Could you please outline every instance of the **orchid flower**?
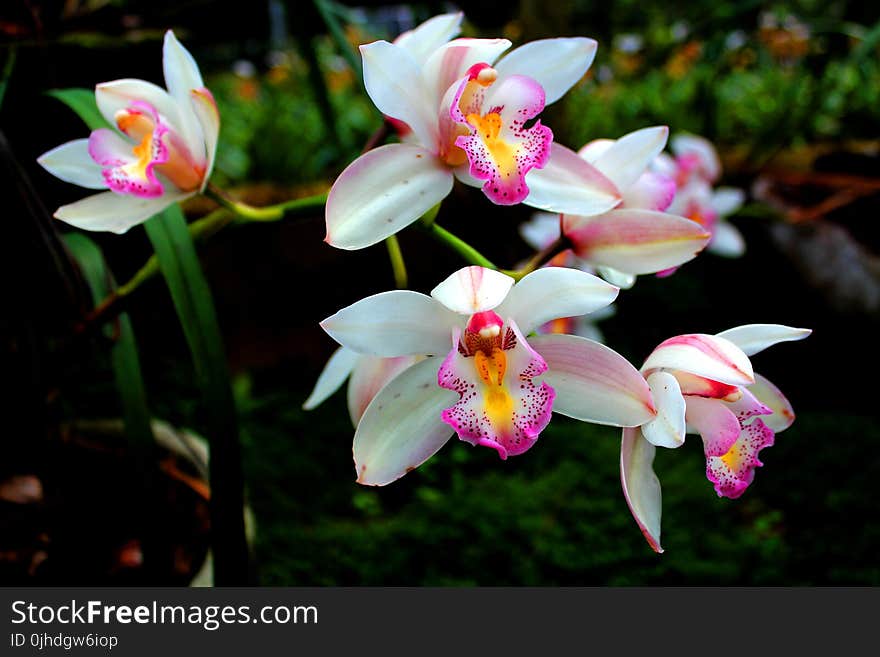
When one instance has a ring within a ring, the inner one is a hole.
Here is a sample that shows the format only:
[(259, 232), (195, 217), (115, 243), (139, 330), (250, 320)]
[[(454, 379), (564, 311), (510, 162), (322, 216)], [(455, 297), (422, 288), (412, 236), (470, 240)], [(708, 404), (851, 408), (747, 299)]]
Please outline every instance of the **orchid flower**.
[(528, 451), (550, 420), (552, 411), (582, 420), (617, 426), (637, 426), (650, 420), (656, 412), (645, 379), (623, 357), (603, 345), (572, 335), (525, 336), (552, 318), (578, 316), (608, 305), (619, 290), (588, 273), (566, 268), (541, 268), (515, 283), (511, 276), (473, 265), (457, 271), (433, 289), (430, 296), (407, 290), (388, 291), (362, 299), (320, 322), (325, 331), (338, 342), (354, 352), (387, 358), (417, 355), (431, 356), (414, 364), (388, 382), (370, 402), (357, 425), (353, 449), (358, 483), (383, 486), (406, 474), (438, 451), (456, 433), (464, 442), (494, 448), (502, 459)]
[(116, 130), (105, 128), (94, 130), (89, 138), (70, 141), (43, 154), (37, 161), (48, 171), (62, 180), (90, 189), (109, 190), (56, 209), (55, 217), (83, 230), (123, 233), (174, 203), (181, 201), (203, 190), (212, 172), (219, 130), (219, 113), (211, 92), (205, 87), (196, 61), (169, 30), (164, 37), (163, 64), (167, 91), (151, 83), (135, 79), (124, 79), (98, 84), (95, 93), (98, 108), (103, 116)]
[(312, 410), (322, 403), (340, 388), (344, 382), (348, 379), (347, 396), (348, 409), (353, 425), (356, 427), (366, 408), (381, 388), (401, 372), (419, 360), (418, 356), (404, 356), (392, 358), (385, 358), (357, 353), (345, 347), (339, 347), (328, 360), (311, 393), (302, 406), (304, 410)]
[[(670, 177), (648, 169), (667, 143), (668, 128), (660, 126), (635, 131), (617, 140), (602, 139), (593, 141), (584, 146), (578, 154), (613, 182), (621, 192), (622, 202), (612, 210), (592, 216), (562, 215), (561, 229), (572, 245), (580, 267), (593, 268), (607, 280), (623, 288), (632, 287), (636, 275), (662, 271), (692, 259), (706, 244), (710, 237), (705, 227), (669, 212), (668, 208), (675, 194), (676, 184)], [(560, 219), (550, 220), (547, 215), (537, 215), (520, 233), (536, 249), (541, 242), (549, 243), (560, 236)]]
[(675, 197), (668, 208), (668, 212), (686, 217), (704, 226), (712, 235), (706, 250), (721, 256), (738, 257), (745, 252), (745, 243), (741, 234), (725, 217), (734, 213), (742, 206), (745, 196), (743, 190), (731, 187), (713, 187), (721, 177), (721, 163), (714, 146), (706, 139), (694, 135), (683, 134), (673, 137), (670, 145), (675, 158), (662, 153), (654, 162), (654, 172), (674, 178), (677, 188)]
[(768, 324), (754, 324), (737, 327), (715, 335), (695, 334), (677, 336), (660, 344), (647, 359), (642, 368), (657, 408), (657, 415), (640, 427), (624, 429), (621, 450), (621, 477), (625, 498), (640, 528), (653, 549), (660, 553), (661, 492), (659, 482), (652, 468), (656, 446), (675, 448), (683, 444), (686, 432), (701, 434), (707, 463), (706, 472), (718, 495), (733, 499), (740, 497), (754, 479), (755, 468), (762, 465), (758, 455), (761, 450), (774, 444), (774, 434), (790, 427), (795, 417), (790, 403), (775, 385), (753, 371), (749, 357), (776, 343), (804, 339), (811, 330)]
[(405, 228), (449, 195), (455, 179), (480, 188), (496, 204), (524, 203), (542, 210), (590, 215), (607, 211), (621, 200), (615, 184), (570, 150), (553, 142), (552, 131), (536, 119), (545, 106), (557, 100), (583, 76), (593, 61), (597, 43), (589, 38), (554, 38), (528, 43), (499, 58), (511, 45), (509, 40), (458, 38), (443, 44), (444, 40), (457, 32), (460, 15), (448, 15), (435, 18), (394, 42), (378, 41), (361, 46), (366, 91), (378, 109), (386, 116), (409, 126), (403, 143), (383, 145), (360, 156), (339, 175), (329, 194), (326, 208), (327, 242), (341, 249), (357, 249), (369, 246)]

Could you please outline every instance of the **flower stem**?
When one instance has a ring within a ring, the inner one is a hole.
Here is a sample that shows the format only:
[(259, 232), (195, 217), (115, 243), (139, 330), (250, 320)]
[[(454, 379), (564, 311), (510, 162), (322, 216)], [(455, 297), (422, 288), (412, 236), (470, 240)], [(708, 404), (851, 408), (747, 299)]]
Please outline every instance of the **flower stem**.
[(405, 289), (408, 285), (408, 275), (399, 242), (396, 235), (390, 235), (385, 241), (394, 276), (396, 287), (399, 289)]
[[(234, 221), (236, 217), (251, 222), (277, 221), (287, 217), (306, 214), (325, 205), (327, 194), (321, 194), (292, 200), (275, 205), (259, 208), (237, 201), (218, 188), (209, 184), (204, 194), (218, 203), (222, 207), (189, 224), (188, 229), (193, 239), (206, 239)], [(159, 274), (159, 265), (157, 257), (153, 254), (145, 263), (128, 281), (121, 285), (97, 305), (75, 328), (75, 333), (83, 333), (91, 327), (112, 318), (122, 310), (123, 301), (144, 283)]]
[(423, 222), (418, 224), (432, 237), (460, 255), (467, 261), (472, 264), (496, 270), (499, 270), (495, 265), (472, 246), (460, 238), (454, 235), (434, 222), (428, 223)]
[(216, 202), (222, 207), (234, 213), (244, 220), (256, 222), (277, 221), (282, 219), (288, 214), (322, 207), (326, 204), (327, 193), (292, 200), (274, 205), (262, 207), (255, 207), (234, 199), (226, 192), (210, 183), (202, 194)]
[(552, 243), (534, 255), (522, 268), (515, 270), (502, 270), (502, 272), (512, 277), (517, 281), (544, 265), (557, 255), (571, 248), (572, 246), (570, 240), (563, 234)]
[[(126, 282), (119, 286), (99, 303), (83, 320), (76, 328), (76, 333), (81, 333), (93, 326), (110, 319), (122, 311), (122, 302), (145, 282), (156, 276), (159, 272), (159, 263), (156, 255), (152, 255), (138, 271)], [(188, 229), (193, 239), (203, 239), (209, 237), (233, 221), (234, 215), (224, 208), (220, 208), (200, 219), (189, 224)]]

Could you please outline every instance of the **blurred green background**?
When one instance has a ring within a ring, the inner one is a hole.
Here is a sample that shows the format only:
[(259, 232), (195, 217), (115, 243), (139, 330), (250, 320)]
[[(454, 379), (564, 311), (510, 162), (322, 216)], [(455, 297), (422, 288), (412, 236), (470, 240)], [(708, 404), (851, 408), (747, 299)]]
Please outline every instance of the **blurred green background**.
[[(383, 247), (345, 253), (326, 246), (321, 215), (272, 225), (229, 228), (199, 248), (226, 340), (242, 428), (256, 576), (265, 585), (880, 585), (877, 483), (880, 478), (875, 382), (880, 289), (878, 222), (880, 215), (880, 14), (869, 3), (849, 2), (522, 2), (465, 6), (467, 36), (505, 36), (517, 43), (549, 36), (587, 35), (599, 41), (598, 55), (587, 76), (543, 117), (560, 142), (573, 147), (657, 123), (703, 135), (717, 144), (725, 166), (724, 183), (749, 190), (750, 200), (732, 220), (747, 238), (747, 254), (735, 261), (704, 254), (666, 280), (647, 276), (621, 295), (616, 315), (601, 324), (609, 345), (637, 364), (664, 338), (683, 332), (715, 332), (740, 324), (770, 321), (815, 329), (806, 342), (778, 346), (752, 360), (791, 399), (799, 419), (765, 451), (754, 483), (740, 500), (719, 499), (707, 480), (700, 441), (693, 437), (679, 450), (660, 450), (655, 467), (663, 485), (663, 555), (655, 555), (645, 543), (622, 498), (618, 473), (619, 431), (556, 417), (532, 451), (507, 461), (454, 440), (418, 470), (382, 490), (355, 485), (344, 391), (310, 413), (299, 409), (334, 345), (316, 323), (344, 305), (394, 285)], [(195, 55), (220, 106), (223, 127), (214, 181), (258, 205), (325, 189), (381, 124), (341, 46), (311, 2), (69, 0), (6, 4), (0, 26), (7, 65), (0, 119), (7, 148), (50, 210), (83, 194), (49, 177), (33, 161), (42, 151), (85, 134), (76, 117), (43, 92), (50, 88), (85, 87), (119, 76), (161, 81), (161, 35), (169, 26)], [(185, 582), (193, 574), (181, 566), (171, 574), (153, 560), (140, 514), (167, 512), (108, 464), (72, 472), (64, 463), (71, 422), (119, 416), (105, 340), (79, 344), (73, 355), (58, 346), (78, 312), (41, 242), (28, 231), (25, 203), (11, 205), (4, 276), (26, 282), (12, 293), (3, 317), (4, 413), (8, 420), (0, 477), (35, 473), (45, 494), (31, 506), (0, 499), (0, 524), (7, 543), (0, 574), (9, 583)], [(140, 290), (128, 308), (138, 340), (151, 409), (156, 418), (200, 432), (204, 425), (186, 347), (161, 280)], [(527, 207), (498, 210), (473, 190), (456, 188), (437, 220), (507, 267), (529, 254), (515, 228), (531, 214)], [(393, 36), (454, 5), (367, 3), (327, 4), (351, 45)], [(414, 289), (427, 291), (463, 263), (415, 233), (400, 236)], [(150, 253), (141, 230), (124, 236), (96, 235), (118, 280), (126, 281)], [(203, 522), (176, 518), (171, 543), (196, 543), (193, 554), (204, 556)], [(134, 540), (141, 560), (123, 558)], [(190, 217), (204, 214), (205, 205), (188, 204)]]

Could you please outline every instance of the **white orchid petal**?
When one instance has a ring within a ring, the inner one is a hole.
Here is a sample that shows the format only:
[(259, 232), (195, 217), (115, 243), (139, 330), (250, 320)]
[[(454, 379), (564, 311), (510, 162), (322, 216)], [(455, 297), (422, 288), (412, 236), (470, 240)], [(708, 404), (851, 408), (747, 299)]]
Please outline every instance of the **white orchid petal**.
[(551, 147), (550, 158), (544, 168), (530, 170), (525, 178), (531, 192), (523, 202), (527, 205), (550, 212), (582, 215), (587, 216), (599, 214), (610, 210), (620, 202), (621, 196), (615, 185), (595, 168), (569, 149), (554, 142)]
[(774, 412), (770, 415), (765, 415), (760, 418), (766, 426), (776, 433), (780, 432), (791, 426), (795, 419), (795, 415), (792, 405), (776, 385), (760, 374), (755, 374), (755, 383), (748, 387), (748, 391), (752, 393), (759, 401)]
[(201, 88), (205, 86), (197, 63), (189, 51), (181, 44), (172, 31), (168, 30), (165, 35), (163, 46), (163, 68), (166, 85), (169, 93), (181, 103), (186, 102), (192, 89)]
[(368, 94), (377, 108), (386, 115), (404, 122), (411, 128), (423, 146), (432, 150), (436, 147), (438, 126), (436, 108), (428, 100), (428, 93), (424, 84), (419, 66), (406, 49), (384, 41), (378, 41), (360, 46), (363, 63), (364, 84)]
[(519, 225), (519, 233), (528, 245), (537, 250), (542, 249), (553, 243), (556, 239), (560, 237), (560, 215), (553, 213), (538, 212), (533, 214), (530, 220)]
[(646, 381), (627, 360), (608, 347), (585, 338), (569, 335), (537, 335), (529, 338), (529, 343), (547, 362), (549, 368), (543, 378), (556, 392), (553, 408), (555, 412), (584, 421), (616, 426), (635, 426), (643, 424), (653, 418), (656, 413)]
[(749, 385), (755, 382), (751, 362), (739, 347), (723, 337), (704, 334), (687, 334), (670, 338), (659, 345), (649, 356), (641, 370), (646, 373), (656, 369), (679, 370), (731, 385)]
[(659, 553), (663, 552), (660, 542), (662, 500), (660, 483), (653, 469), (653, 464), (656, 448), (644, 438), (638, 428), (625, 428), (622, 433), (621, 456), (621, 480), (625, 499), (636, 521), (649, 544), (654, 551)]
[(63, 181), (91, 189), (106, 189), (107, 185), (102, 175), (102, 169), (90, 156), (88, 150), (88, 138), (67, 142), (45, 153), (38, 158), (37, 162), (50, 173)]
[(437, 383), (437, 373), (442, 359), (430, 358), (415, 364), (397, 376), (381, 390), (367, 407), (358, 424), (354, 439), (353, 452), (358, 482), (365, 485), (385, 485), (399, 478), (422, 463), (439, 450), (455, 432), (441, 420), (441, 412), (454, 404), (458, 396), (455, 392), (441, 388)]
[(192, 89), (190, 94), (191, 106), (200, 126), (205, 156), (205, 171), (203, 175), (202, 190), (206, 186), (212, 173), (215, 160), (220, 128), (220, 116), (218, 108), (211, 92), (205, 88)]
[(350, 377), (347, 393), (347, 400), (349, 412), (353, 425), (357, 426), (366, 408), (372, 400), (385, 385), (403, 371), (419, 360), (419, 356), (407, 356), (392, 358), (383, 358), (374, 356), (360, 355), (360, 359)]
[(812, 333), (812, 329), (797, 328), (776, 324), (750, 324), (729, 329), (716, 335), (732, 342), (748, 356), (754, 355), (773, 345), (783, 342), (802, 340)]
[(678, 172), (678, 166), (675, 160), (666, 153), (662, 152), (653, 160), (650, 166), (650, 170), (655, 173), (674, 179)]
[(590, 163), (594, 164), (596, 160), (615, 144), (615, 140), (605, 138), (601, 138), (590, 141), (577, 151), (578, 156)]
[(647, 379), (657, 411), (657, 416), (642, 426), (642, 434), (646, 440), (656, 446), (676, 448), (684, 444), (686, 429), (686, 423), (685, 419), (686, 405), (678, 382), (674, 376), (667, 372), (658, 371), (650, 374)]
[(421, 147), (405, 144), (389, 144), (370, 151), (355, 160), (338, 177), (329, 193), (326, 206), (327, 242), (336, 247), (349, 250), (363, 248), (379, 242), (410, 224), (442, 200), (451, 191), (454, 178), (448, 168), (436, 157)]
[(344, 308), (320, 323), (321, 327), (340, 344), (359, 353), (388, 357), (411, 355), (441, 354), (447, 351), (452, 328), (462, 322), (460, 317), (427, 295), (407, 290), (394, 290), (364, 298)]
[(596, 271), (602, 278), (611, 284), (621, 289), (628, 289), (632, 288), (636, 280), (636, 275), (621, 271), (611, 267), (601, 266), (597, 266)]
[(358, 361), (362, 356), (351, 350), (344, 347), (338, 347), (328, 360), (319, 376), (311, 393), (301, 407), (305, 410), (312, 410), (322, 403), (340, 388), (351, 373)]
[(513, 317), (524, 334), (528, 334), (552, 319), (585, 315), (611, 304), (617, 296), (619, 290), (601, 279), (583, 271), (564, 267), (545, 267), (528, 274), (515, 285), (497, 311), (501, 317)]
[(651, 210), (662, 212), (668, 210), (674, 199), (677, 189), (674, 179), (651, 171), (646, 171), (630, 186), (623, 191), (623, 206), (627, 208)]
[(564, 231), (573, 244), (575, 253), (580, 257), (596, 265), (608, 266), (623, 272), (635, 275), (653, 273), (677, 266), (692, 259), (705, 247), (711, 236), (701, 225), (681, 217), (661, 212), (636, 209), (615, 209), (597, 216), (587, 217), (567, 214), (564, 218)]
[(179, 106), (175, 99), (164, 89), (152, 83), (136, 79), (122, 79), (98, 84), (95, 91), (95, 98), (99, 110), (104, 117), (112, 126), (116, 126), (116, 112), (128, 108), (131, 103), (137, 101), (146, 102), (161, 114), (179, 131), (182, 127)]
[(734, 258), (742, 256), (746, 249), (745, 241), (741, 233), (730, 223), (723, 220), (719, 220), (714, 227), (712, 238), (707, 247), (707, 251), (726, 257)]
[(505, 299), (514, 283), (514, 279), (497, 271), (478, 266), (469, 266), (456, 271), (431, 291), (431, 296), (444, 306), (453, 312), (468, 315), (493, 309)]
[(429, 95), (427, 99), (432, 108), (439, 107), (440, 103), (450, 86), (465, 75), (470, 67), (478, 63), (492, 64), (512, 43), (506, 39), (488, 39), (458, 38), (435, 50), (422, 68), (422, 75)]
[(498, 72), (499, 78), (515, 74), (523, 75), (534, 79), (544, 88), (547, 106), (560, 98), (585, 75), (593, 61), (598, 43), (593, 39), (581, 37), (572, 38), (555, 38), (532, 41), (515, 49), (503, 57), (495, 67)]
[(192, 153), (200, 162), (207, 158), (204, 145), (205, 139), (196, 116), (190, 103), (190, 95), (192, 90), (204, 88), (204, 83), (196, 61), (191, 54), (178, 40), (172, 31), (168, 30), (165, 34), (163, 48), (163, 67), (166, 86), (170, 95), (177, 103), (181, 122), (180, 129), (184, 138)]
[(728, 187), (719, 187), (714, 190), (711, 201), (711, 206), (719, 216), (724, 217), (734, 213), (740, 209), (745, 201), (746, 196), (744, 190), (738, 188)]
[(435, 16), (409, 31), (402, 33), (393, 41), (394, 45), (405, 49), (420, 66), (424, 65), (432, 53), (456, 36), (460, 31), (460, 27), (463, 17), (463, 12), (459, 12)]
[(657, 126), (642, 129), (628, 134), (615, 141), (612, 145), (593, 162), (594, 166), (615, 184), (619, 190), (623, 190), (635, 183), (665, 146), (669, 132), (668, 126)]
[(142, 198), (129, 195), (123, 195), (109, 191), (87, 197), (74, 203), (59, 207), (54, 214), (56, 218), (83, 230), (94, 231), (105, 231), (120, 234), (124, 233), (134, 226), (142, 223), (174, 202), (182, 200), (192, 194), (167, 193), (159, 197), (149, 198)]

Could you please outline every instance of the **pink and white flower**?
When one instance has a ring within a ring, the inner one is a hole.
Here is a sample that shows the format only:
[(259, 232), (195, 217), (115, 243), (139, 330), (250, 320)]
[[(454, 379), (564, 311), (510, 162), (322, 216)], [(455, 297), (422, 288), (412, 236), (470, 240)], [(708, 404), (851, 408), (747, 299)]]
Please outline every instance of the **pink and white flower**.
[(699, 433), (702, 437), (707, 466), (706, 473), (718, 495), (734, 499), (741, 496), (754, 479), (755, 468), (761, 466), (759, 451), (774, 444), (774, 434), (790, 427), (795, 417), (791, 405), (774, 384), (753, 372), (749, 357), (776, 343), (804, 339), (811, 330), (768, 324), (754, 324), (737, 327), (715, 335), (691, 334), (674, 337), (660, 344), (647, 359), (642, 368), (657, 408), (657, 415), (639, 427), (623, 429), (621, 452), (621, 477), (624, 494), (630, 509), (652, 548), (661, 553), (660, 540), (661, 496), (660, 485), (652, 466), (657, 446), (675, 448), (684, 443), (686, 433)]
[(352, 423), (356, 427), (369, 403), (382, 388), (398, 374), (422, 358), (412, 355), (389, 358), (385, 358), (357, 353), (345, 347), (339, 347), (329, 358), (309, 396), (303, 404), (303, 410), (313, 410), (333, 394), (348, 380), (347, 393), (347, 404)]
[(668, 209), (675, 194), (676, 184), (670, 177), (649, 169), (666, 144), (668, 128), (659, 126), (633, 132), (617, 140), (603, 139), (593, 141), (583, 147), (578, 154), (613, 182), (621, 192), (622, 202), (614, 208), (591, 217), (563, 213), (561, 223), (558, 216), (539, 214), (521, 230), (521, 234), (534, 248), (542, 248), (560, 236), (560, 229), (571, 243), (579, 267), (593, 269), (615, 285), (626, 288), (633, 286), (637, 274), (655, 273), (681, 264), (695, 257), (708, 242), (710, 235), (705, 228), (694, 222), (674, 214)]
[(612, 182), (570, 150), (553, 142), (552, 130), (535, 120), (545, 106), (557, 100), (584, 75), (593, 60), (597, 43), (589, 38), (557, 38), (530, 42), (501, 57), (511, 44), (509, 40), (460, 38), (443, 43), (457, 32), (460, 14), (437, 17), (393, 43), (378, 41), (361, 46), (366, 91), (376, 106), (384, 115), (409, 126), (403, 143), (385, 145), (361, 155), (340, 174), (329, 193), (326, 211), (327, 243), (342, 249), (360, 249), (382, 240), (415, 221), (449, 194), (456, 178), (468, 185), (481, 187), (488, 198), (498, 204), (524, 203), (543, 210), (588, 215), (604, 212), (619, 203), (620, 195)]
[(164, 37), (163, 64), (167, 91), (149, 82), (133, 79), (124, 79), (98, 84), (95, 93), (98, 108), (104, 117), (116, 130), (104, 128), (93, 131), (88, 139), (77, 139), (44, 153), (37, 161), (49, 172), (65, 181), (90, 189), (109, 190), (59, 208), (54, 217), (85, 230), (123, 233), (174, 203), (185, 199), (203, 190), (212, 172), (219, 130), (219, 113), (211, 92), (205, 87), (196, 61), (169, 30)]
[(740, 232), (724, 218), (734, 213), (741, 207), (745, 199), (743, 190), (731, 187), (713, 187), (720, 180), (722, 169), (717, 152), (711, 142), (701, 137), (687, 134), (673, 136), (670, 146), (675, 158), (662, 153), (654, 163), (653, 171), (672, 178), (676, 182), (677, 190), (668, 212), (686, 217), (704, 226), (712, 235), (707, 250), (718, 255), (729, 257), (739, 257), (745, 252), (745, 242)]
[(433, 289), (430, 296), (407, 290), (396, 290), (367, 297), (325, 319), (320, 325), (338, 342), (354, 352), (387, 358), (418, 355), (427, 356), (390, 380), (370, 402), (357, 425), (353, 450), (359, 483), (385, 486), (421, 464), (457, 433), (461, 440), (495, 449), (502, 458), (523, 453), (535, 443), (553, 411), (585, 421), (621, 426), (636, 426), (646, 422), (656, 414), (646, 381), (623, 357), (603, 345), (572, 335), (525, 336), (552, 318), (578, 316), (608, 305), (619, 290), (588, 273), (566, 268), (545, 268), (531, 273), (514, 285), (514, 279), (493, 270), (474, 266), (462, 268)]

